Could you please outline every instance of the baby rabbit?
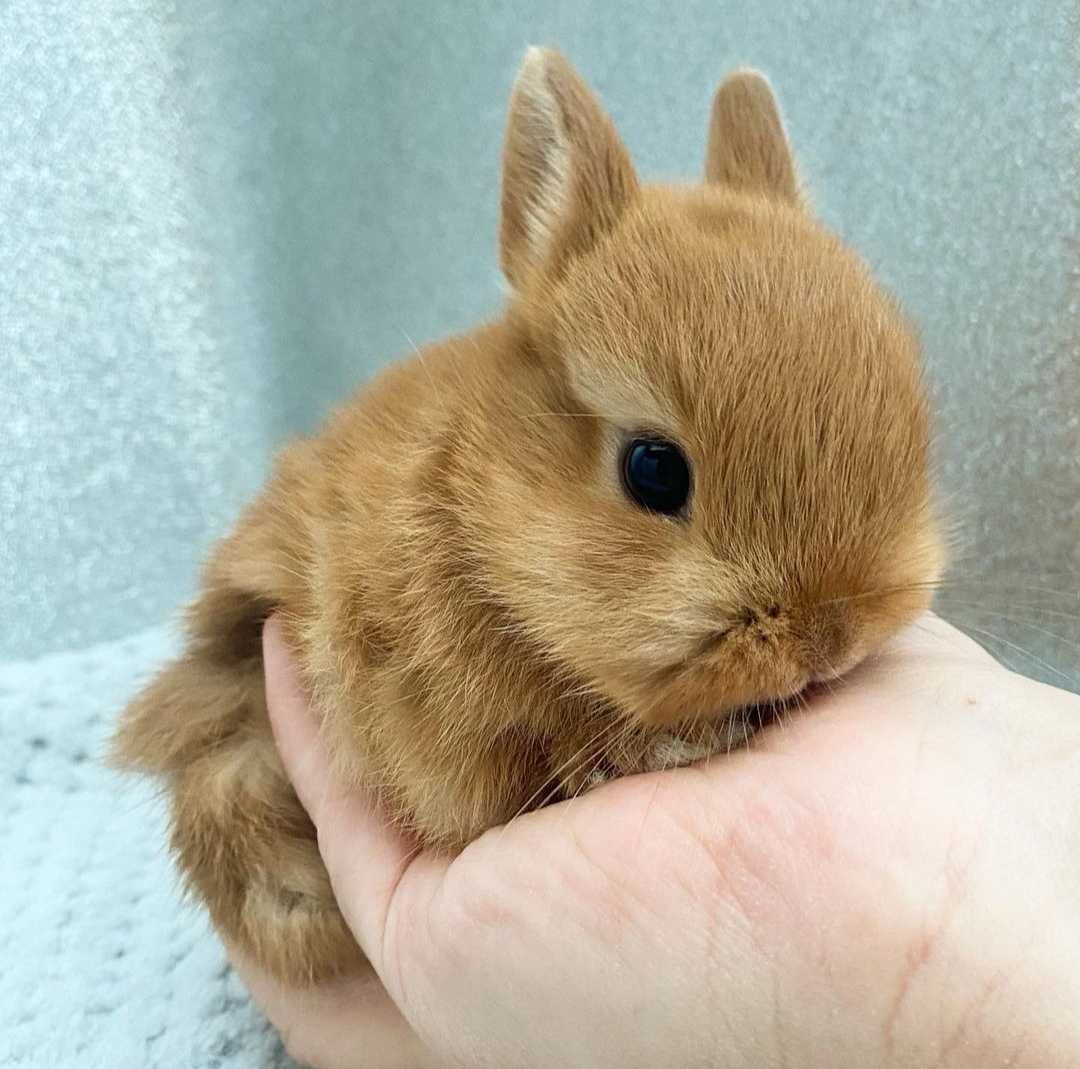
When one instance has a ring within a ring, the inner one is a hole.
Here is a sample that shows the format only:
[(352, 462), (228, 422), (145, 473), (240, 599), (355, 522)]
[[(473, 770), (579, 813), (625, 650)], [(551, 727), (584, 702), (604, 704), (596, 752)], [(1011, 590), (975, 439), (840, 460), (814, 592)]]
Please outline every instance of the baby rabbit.
[(692, 760), (729, 745), (751, 715), (845, 672), (926, 606), (943, 558), (928, 471), (928, 414), (915, 335), (862, 263), (808, 213), (769, 83), (749, 70), (728, 77), (713, 101), (702, 185), (642, 186), (614, 129), (587, 87), (557, 52), (530, 49), (513, 88), (503, 159), (500, 261), (513, 292), (498, 319), (385, 370), (334, 415), (318, 435), (285, 448), (270, 482), (211, 556), (187, 621), (187, 647), (126, 709), (113, 746), (119, 765), (161, 778), (171, 803), (171, 845), (189, 889), (205, 903), (218, 930), (272, 972), (293, 983), (317, 981), (364, 965), (335, 905), (310, 824), (279, 764), (266, 713), (259, 634), (269, 613), (280, 614), (341, 777), (376, 788), (388, 815), (427, 845), (454, 849), (519, 812), (623, 774)]

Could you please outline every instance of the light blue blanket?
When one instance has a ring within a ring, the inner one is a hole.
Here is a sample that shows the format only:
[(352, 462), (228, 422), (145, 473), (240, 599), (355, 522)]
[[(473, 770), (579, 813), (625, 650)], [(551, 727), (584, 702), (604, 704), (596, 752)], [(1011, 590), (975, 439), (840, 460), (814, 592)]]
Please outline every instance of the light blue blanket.
[(118, 776), (101, 765), (101, 755), (116, 714), (128, 696), (171, 649), (168, 634), (160, 629), (83, 650), (0, 666), (0, 982), (0, 1066), (94, 1069), (213, 1069), (292, 1066), (275, 1035), (248, 1000), (201, 912), (182, 903), (165, 849), (163, 805), (149, 785)]

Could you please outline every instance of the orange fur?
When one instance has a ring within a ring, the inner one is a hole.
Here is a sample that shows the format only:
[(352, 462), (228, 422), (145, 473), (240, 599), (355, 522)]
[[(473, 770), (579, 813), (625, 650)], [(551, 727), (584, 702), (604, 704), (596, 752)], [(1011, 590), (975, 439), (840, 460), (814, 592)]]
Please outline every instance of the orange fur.
[[(693, 758), (729, 744), (739, 708), (783, 698), (848, 668), (925, 607), (942, 562), (928, 474), (928, 417), (914, 334), (859, 260), (805, 211), (773, 96), (761, 76), (741, 71), (721, 87), (714, 102), (704, 184), (677, 188), (640, 186), (615, 132), (584, 84), (558, 54), (530, 49), (514, 92), (504, 155), (501, 259), (515, 290), (501, 318), (387, 369), (336, 414), (318, 436), (285, 449), (269, 484), (214, 553), (189, 618), (187, 649), (126, 710), (114, 746), (119, 764), (162, 777), (172, 801), (172, 845), (183, 873), (221, 931), (282, 977), (305, 982), (361, 967), (361, 958), (337, 913), (309, 823), (286, 781), (268, 732), (258, 635), (269, 611), (281, 613), (341, 776), (376, 787), (390, 816), (428, 844), (455, 848), (522, 809), (632, 770)], [(693, 465), (689, 514), (677, 519), (640, 510), (621, 489), (617, 454), (627, 434), (659, 431), (678, 442)]]

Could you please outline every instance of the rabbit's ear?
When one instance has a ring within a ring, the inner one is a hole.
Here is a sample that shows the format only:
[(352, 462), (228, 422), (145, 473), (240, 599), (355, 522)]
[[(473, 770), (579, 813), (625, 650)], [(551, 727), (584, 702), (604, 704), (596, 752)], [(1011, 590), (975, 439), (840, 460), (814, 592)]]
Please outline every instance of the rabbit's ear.
[(513, 89), (503, 153), (500, 243), (500, 262), (512, 287), (520, 288), (537, 268), (558, 271), (571, 255), (585, 251), (613, 227), (638, 188), (629, 158), (611, 123), (590, 90), (563, 57), (555, 51), (533, 47), (527, 51)]
[(732, 74), (720, 85), (713, 99), (705, 163), (706, 180), (749, 192), (757, 192), (796, 203), (800, 200), (795, 164), (772, 89), (766, 77), (755, 70), (743, 69)]

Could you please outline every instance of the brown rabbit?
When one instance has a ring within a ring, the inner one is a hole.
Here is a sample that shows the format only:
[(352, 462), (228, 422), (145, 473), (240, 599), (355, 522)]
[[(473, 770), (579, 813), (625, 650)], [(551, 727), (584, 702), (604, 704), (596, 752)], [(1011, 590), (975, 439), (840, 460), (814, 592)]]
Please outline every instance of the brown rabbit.
[(172, 806), (172, 846), (189, 888), (205, 902), (218, 929), (281, 978), (306, 983), (362, 966), (361, 956), (336, 909), (311, 826), (280, 767), (266, 716), (260, 646), (262, 621), (280, 612), (341, 776), (377, 787), (389, 815), (428, 844), (454, 849), (518, 812), (628, 772), (688, 761), (726, 745), (752, 710), (844, 672), (925, 607), (943, 562), (928, 473), (928, 416), (916, 341), (893, 301), (876, 286), (861, 262), (807, 213), (772, 92), (761, 75), (743, 70), (721, 84), (713, 104), (703, 185), (642, 187), (611, 124), (583, 82), (557, 52), (528, 51), (513, 92), (503, 162), (501, 263), (513, 291), (499, 319), (386, 370), (331, 419), (320, 435), (285, 449), (271, 481), (212, 556), (188, 619), (187, 648), (127, 709), (114, 744), (119, 764), (163, 778)]

